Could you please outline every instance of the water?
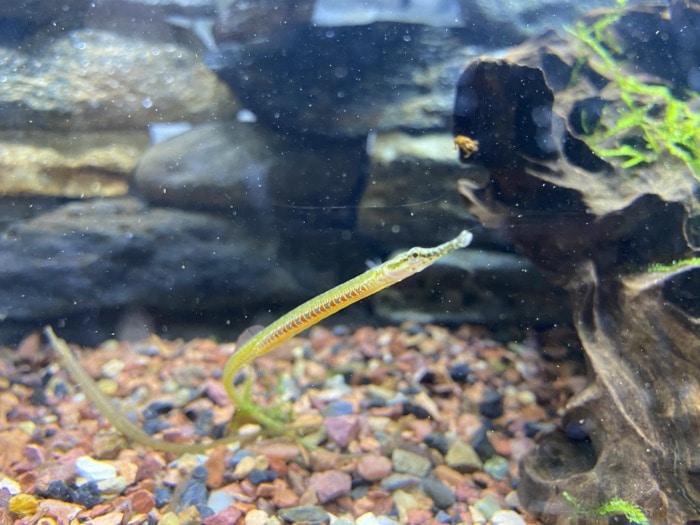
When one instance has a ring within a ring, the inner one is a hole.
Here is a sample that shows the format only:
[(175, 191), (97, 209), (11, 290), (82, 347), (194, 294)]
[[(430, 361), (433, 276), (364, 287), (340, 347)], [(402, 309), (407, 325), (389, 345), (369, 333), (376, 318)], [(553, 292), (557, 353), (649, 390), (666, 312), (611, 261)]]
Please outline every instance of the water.
[(154, 332), (170, 336), (212, 334), (231, 341), (247, 326), (267, 323), (294, 306), (410, 246), (435, 246), (467, 227), (476, 235), (472, 247), (390, 292), (350, 309), (337, 323), (380, 324), (413, 320), (448, 324), (477, 323), (516, 337), (562, 325), (575, 327), (591, 371), (591, 388), (573, 402), (563, 421), (575, 423), (576, 435), (557, 432), (524, 462), (521, 500), (552, 523), (562, 518), (561, 487), (588, 505), (594, 492), (638, 503), (660, 523), (692, 523), (700, 512), (697, 475), (698, 282), (700, 142), (698, 10), (676, 2), (670, 7), (646, 5), (584, 16), (591, 8), (615, 8), (614, 2), (480, 2), (391, 0), (372, 2), (313, 0), (297, 3), (196, 0), (72, 0), (59, 5), (38, 1), (4, 8), (0, 28), (0, 340), (12, 345), (43, 324), (55, 325), (67, 339), (90, 343)]

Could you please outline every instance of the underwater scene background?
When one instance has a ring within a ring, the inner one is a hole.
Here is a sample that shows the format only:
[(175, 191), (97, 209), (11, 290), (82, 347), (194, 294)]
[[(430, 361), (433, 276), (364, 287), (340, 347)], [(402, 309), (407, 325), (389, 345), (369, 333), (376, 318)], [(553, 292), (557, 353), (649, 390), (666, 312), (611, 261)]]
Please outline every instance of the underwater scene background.
[[(699, 432), (700, 361), (700, 3), (690, 0), (659, 3), (447, 0), (258, 0), (28, 0), (0, 3), (0, 338), (2, 349), (0, 440), (9, 450), (0, 459), (0, 521), (75, 523), (327, 523), (700, 523)], [(466, 229), (474, 236), (470, 246), (447, 254), (422, 272), (388, 288), (241, 370), (226, 364), (237, 335), (253, 325), (267, 325), (296, 306), (414, 246), (435, 247)], [(120, 398), (118, 409), (152, 436), (174, 442), (239, 438), (206, 452), (155, 451), (117, 423), (94, 394)], [(83, 353), (84, 366), (97, 388), (74, 376), (94, 405), (81, 398), (50, 352), (64, 350), (65, 341), (98, 348)], [(46, 341), (39, 333), (50, 324), (59, 336)]]

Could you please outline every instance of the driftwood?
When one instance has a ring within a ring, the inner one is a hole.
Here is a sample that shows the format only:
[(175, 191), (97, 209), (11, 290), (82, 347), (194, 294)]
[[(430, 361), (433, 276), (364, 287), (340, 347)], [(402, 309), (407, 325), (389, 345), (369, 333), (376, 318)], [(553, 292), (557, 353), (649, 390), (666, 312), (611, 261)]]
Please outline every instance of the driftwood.
[[(563, 38), (552, 34), (514, 50), (504, 59), (481, 59), (466, 68), (458, 84), (454, 115), (454, 137), (476, 141), (479, 146), (461, 151), (462, 160), (475, 166), (473, 179), (460, 181), (460, 190), (470, 210), (487, 225), (502, 227), (549, 276), (569, 291), (577, 331), (591, 371), (589, 385), (569, 401), (560, 429), (540, 437), (537, 450), (522, 462), (519, 492), (522, 502), (546, 523), (569, 523), (572, 510), (561, 495), (565, 490), (587, 509), (616, 497), (641, 506), (651, 523), (696, 523), (700, 518), (700, 266), (697, 262), (700, 182), (686, 162), (667, 154), (651, 162), (622, 166), (625, 160), (597, 154), (587, 143), (583, 121), (592, 114), (601, 120), (593, 125), (613, 126), (614, 111), (602, 111), (621, 102), (613, 82), (594, 63), (581, 64), (582, 44), (574, 37)], [(698, 6), (679, 3), (667, 8), (647, 7), (626, 13), (615, 26), (624, 48), (634, 48), (633, 57), (617, 57), (633, 71), (645, 70), (640, 81), (664, 84), (664, 73), (677, 77), (688, 64), (700, 64), (698, 49), (678, 44), (680, 37), (699, 45), (699, 32), (690, 39), (688, 32), (700, 30)], [(608, 139), (638, 146), (632, 129), (627, 135)], [(676, 60), (667, 58), (674, 50), (683, 49), (683, 56)], [(643, 38), (655, 34), (654, 23), (665, 39)], [(675, 35), (674, 28), (683, 27), (684, 35)], [(632, 27), (640, 28), (636, 34), (623, 29)], [(685, 258), (686, 264), (672, 264)], [(645, 63), (633, 64), (635, 57)]]

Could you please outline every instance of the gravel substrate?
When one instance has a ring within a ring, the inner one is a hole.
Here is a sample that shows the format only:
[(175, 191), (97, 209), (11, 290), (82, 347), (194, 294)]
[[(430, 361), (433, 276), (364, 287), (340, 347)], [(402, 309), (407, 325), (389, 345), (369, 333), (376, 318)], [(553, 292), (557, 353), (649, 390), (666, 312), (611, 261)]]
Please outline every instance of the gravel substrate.
[[(304, 446), (288, 436), (271, 436), (269, 430), (249, 421), (234, 421), (243, 437), (240, 442), (178, 457), (128, 442), (104, 421), (62, 369), (37, 334), (28, 338), (16, 349), (3, 349), (0, 376), (0, 523), (41, 524), (226, 524), (332, 523), (339, 525), (454, 523), (532, 524), (537, 522), (521, 508), (516, 492), (519, 460), (535, 446), (535, 434), (557, 423), (557, 415), (568, 397), (585, 383), (579, 362), (567, 360), (566, 333), (541, 334), (530, 343), (498, 344), (480, 327), (464, 326), (454, 331), (442, 327), (406, 324), (401, 327), (346, 329), (315, 328), (256, 361), (245, 373), (255, 375), (251, 390), (253, 401), (288, 422), (285, 428), (304, 438)], [(234, 346), (209, 340), (165, 341), (154, 336), (138, 343), (108, 341), (98, 348), (78, 351), (82, 364), (125, 414), (139, 422), (148, 432), (176, 442), (204, 441), (224, 435), (235, 413), (218, 378)]]

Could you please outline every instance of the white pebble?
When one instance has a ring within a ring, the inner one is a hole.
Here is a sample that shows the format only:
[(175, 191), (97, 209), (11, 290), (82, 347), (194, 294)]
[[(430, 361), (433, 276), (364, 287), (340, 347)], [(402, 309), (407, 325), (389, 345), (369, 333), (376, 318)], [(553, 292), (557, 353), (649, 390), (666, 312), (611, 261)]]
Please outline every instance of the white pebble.
[(510, 510), (500, 510), (495, 512), (491, 519), (492, 525), (527, 525), (523, 518), (519, 514), (514, 511)]
[(112, 359), (104, 364), (101, 368), (102, 375), (107, 378), (115, 378), (121, 373), (125, 366), (125, 364), (123, 361), (116, 359)]
[(80, 456), (75, 462), (75, 468), (78, 475), (90, 481), (96, 481), (94, 482), (115, 478), (117, 474), (116, 468), (110, 464), (100, 461), (95, 460), (88, 456)]
[(370, 512), (368, 512), (358, 517), (355, 521), (356, 525), (379, 525), (379, 521), (375, 515)]
[(268, 514), (264, 511), (259, 509), (253, 509), (246, 514), (244, 521), (245, 525), (267, 525), (269, 518)]
[(20, 484), (14, 480), (8, 477), (3, 477), (0, 481), (0, 490), (5, 489), (9, 492), (10, 495), (14, 495), (18, 494), (22, 492)]

